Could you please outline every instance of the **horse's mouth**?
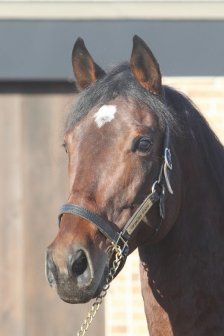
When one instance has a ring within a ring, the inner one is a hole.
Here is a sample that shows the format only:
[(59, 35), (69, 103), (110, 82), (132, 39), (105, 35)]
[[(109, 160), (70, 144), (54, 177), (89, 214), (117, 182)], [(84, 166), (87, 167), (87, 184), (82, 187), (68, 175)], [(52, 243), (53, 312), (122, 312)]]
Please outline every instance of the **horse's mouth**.
[(61, 300), (67, 303), (72, 304), (80, 304), (89, 302), (90, 300), (94, 298), (93, 296), (92, 298), (91, 292), (89, 295), (86, 293), (82, 295), (79, 294), (78, 296), (73, 296), (73, 292), (71, 295), (67, 294), (65, 295), (60, 293), (60, 294), (58, 293)]
[(56, 280), (56, 282), (54, 286), (61, 300), (62, 300), (67, 303), (72, 304), (77, 304), (86, 303), (95, 298), (101, 293), (106, 282), (106, 279), (108, 275), (108, 267), (105, 267), (104, 271), (101, 277), (100, 281), (97, 281), (97, 277), (92, 279), (92, 282), (86, 287), (79, 287), (73, 278), (67, 277), (60, 278)]
[(69, 290), (66, 285), (62, 287), (59, 285), (56, 286), (56, 287), (58, 295), (59, 295), (60, 299), (67, 303), (72, 304), (86, 303), (97, 296), (100, 291), (96, 291), (96, 290), (91, 288), (83, 290), (77, 290), (76, 288)]

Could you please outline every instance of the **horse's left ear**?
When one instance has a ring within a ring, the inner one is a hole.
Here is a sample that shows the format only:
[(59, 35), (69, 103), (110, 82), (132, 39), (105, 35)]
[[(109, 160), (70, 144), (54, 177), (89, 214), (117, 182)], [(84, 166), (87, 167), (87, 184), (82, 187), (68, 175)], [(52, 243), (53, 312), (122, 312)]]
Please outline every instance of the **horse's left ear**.
[(156, 59), (151, 51), (144, 41), (139, 37), (136, 34), (133, 39), (133, 48), (130, 63), (131, 69), (136, 79), (145, 89), (154, 94), (161, 94), (161, 88), (162, 86), (160, 69)]
[(94, 61), (87, 49), (85, 45), (83, 40), (80, 38), (78, 38), (73, 48), (72, 55), (72, 61), (73, 71), (77, 80), (78, 84), (82, 90), (88, 87), (91, 83), (95, 81), (99, 78), (105, 75), (105, 73)]

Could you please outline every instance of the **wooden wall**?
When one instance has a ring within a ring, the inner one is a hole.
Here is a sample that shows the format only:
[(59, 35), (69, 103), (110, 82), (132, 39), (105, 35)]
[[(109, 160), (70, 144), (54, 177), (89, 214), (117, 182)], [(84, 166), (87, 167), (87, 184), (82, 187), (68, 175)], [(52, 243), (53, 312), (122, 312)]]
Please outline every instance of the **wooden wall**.
[[(66, 155), (61, 147), (64, 121), (68, 105), (71, 100), (71, 94), (61, 92), (55, 93), (47, 93), (35, 92), (35, 88), (29, 92), (19, 92), (15, 89), (9, 92), (0, 93), (0, 336), (7, 336), (46, 336), (66, 336), (75, 335), (89, 307), (88, 305), (70, 305), (61, 301), (53, 290), (49, 286), (45, 277), (45, 272), (44, 268), (46, 247), (54, 238), (58, 229), (57, 224), (57, 215), (59, 207), (67, 200), (67, 189)], [(91, 334), (104, 335), (104, 311), (102, 307), (91, 329)]]

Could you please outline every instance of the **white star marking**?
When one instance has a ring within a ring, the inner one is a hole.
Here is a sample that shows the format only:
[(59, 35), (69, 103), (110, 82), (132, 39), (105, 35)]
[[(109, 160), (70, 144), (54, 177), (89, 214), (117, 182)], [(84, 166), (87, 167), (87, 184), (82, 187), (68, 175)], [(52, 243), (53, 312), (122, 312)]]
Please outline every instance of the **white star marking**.
[(96, 123), (98, 127), (99, 128), (100, 128), (106, 124), (106, 123), (110, 122), (115, 118), (115, 114), (117, 111), (117, 107), (113, 105), (104, 105), (94, 114), (94, 118)]

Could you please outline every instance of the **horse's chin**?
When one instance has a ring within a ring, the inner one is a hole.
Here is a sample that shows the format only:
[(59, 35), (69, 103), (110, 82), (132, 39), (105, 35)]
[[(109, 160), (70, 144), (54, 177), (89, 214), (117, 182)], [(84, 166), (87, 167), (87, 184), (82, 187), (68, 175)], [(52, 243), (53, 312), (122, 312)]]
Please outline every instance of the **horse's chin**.
[(108, 267), (106, 267), (103, 273), (99, 282), (97, 283), (96, 279), (93, 279), (91, 283), (87, 288), (79, 287), (77, 287), (75, 283), (70, 279), (66, 281), (61, 282), (59, 281), (55, 286), (60, 299), (67, 303), (72, 304), (77, 304), (86, 303), (95, 298), (101, 293), (106, 282), (106, 279), (108, 275)]
[(58, 291), (58, 294), (61, 300), (67, 303), (72, 304), (79, 304), (86, 303), (98, 296), (99, 293), (100, 295), (101, 290), (97, 290), (93, 292), (91, 290), (87, 290), (84, 292), (77, 292), (67, 293), (65, 294)]
[(72, 296), (63, 296), (59, 294), (60, 299), (65, 302), (71, 304), (80, 304), (89, 302), (92, 298), (95, 298), (91, 296), (93, 295), (83, 295), (75, 296), (75, 297), (71, 295)]

